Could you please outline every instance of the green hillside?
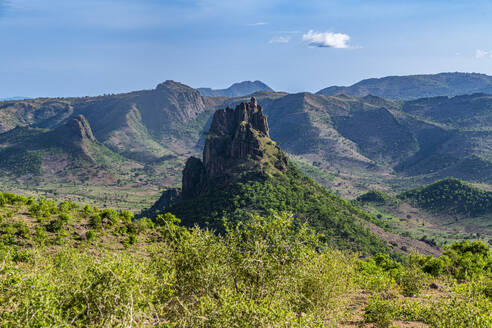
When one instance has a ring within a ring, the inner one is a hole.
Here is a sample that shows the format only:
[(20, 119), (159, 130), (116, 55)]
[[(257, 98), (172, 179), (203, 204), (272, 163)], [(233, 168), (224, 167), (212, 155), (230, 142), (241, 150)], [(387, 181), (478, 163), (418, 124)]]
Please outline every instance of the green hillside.
[(257, 180), (242, 181), (197, 199), (182, 201), (164, 210), (173, 214), (182, 219), (182, 223), (188, 226), (197, 225), (223, 230), (223, 218), (235, 222), (245, 217), (249, 213), (255, 213), (259, 215), (266, 215), (271, 211), (288, 211), (293, 213), (300, 222), (306, 222), (324, 235), (326, 242), (333, 246), (361, 251), (366, 254), (389, 251), (387, 244), (378, 238), (364, 227), (364, 222), (368, 221), (378, 225), (377, 219), (354, 207), (348, 202), (336, 196), (309, 178), (303, 175), (291, 164), (286, 174), (273, 177), (261, 177)]
[(463, 214), (469, 216), (474, 216), (486, 214), (492, 214), (492, 192), (480, 190), (458, 179), (452, 178), (448, 178), (436, 182), (424, 187), (405, 192), (399, 195), (400, 198), (406, 200), (419, 207), (434, 212), (452, 214)]

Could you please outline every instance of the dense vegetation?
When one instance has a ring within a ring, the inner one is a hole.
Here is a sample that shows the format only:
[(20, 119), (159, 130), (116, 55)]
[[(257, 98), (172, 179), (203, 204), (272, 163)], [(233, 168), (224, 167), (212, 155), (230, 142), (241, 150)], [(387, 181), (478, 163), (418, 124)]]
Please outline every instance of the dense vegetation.
[(382, 191), (378, 190), (371, 190), (359, 196), (355, 199), (354, 203), (369, 203), (384, 204), (388, 204), (397, 203), (398, 201), (396, 198)]
[(367, 221), (381, 225), (380, 221), (335, 195), (309, 178), (302, 175), (294, 165), (290, 164), (287, 173), (275, 176), (260, 177), (256, 180), (247, 180), (219, 190), (196, 199), (179, 202), (166, 210), (181, 218), (183, 223), (188, 226), (198, 225), (223, 231), (224, 227), (223, 223), (225, 219), (235, 222), (244, 218), (247, 214), (252, 212), (262, 215), (266, 215), (272, 211), (288, 211), (293, 213), (299, 222), (306, 222), (324, 235), (325, 240), (332, 246), (360, 251), (366, 254), (374, 254), (378, 252), (389, 252), (389, 248), (386, 243), (370, 232), (362, 225), (361, 221)]
[(357, 327), (371, 322), (377, 327), (389, 327), (394, 320), (414, 321), (436, 327), (489, 327), (492, 321), (491, 260), (490, 250), (484, 244), (461, 242), (446, 249), (440, 259), (413, 254), (400, 263), (382, 254), (363, 261), (350, 252), (333, 250), (306, 224), (300, 224), (288, 213), (273, 214), (263, 217), (253, 215), (239, 224), (225, 223), (224, 234), (216, 235), (210, 231), (183, 227), (177, 218), (168, 213), (158, 216), (154, 222), (147, 219), (132, 221), (132, 214), (126, 211), (102, 210), (69, 202), (58, 203), (44, 199), (36, 199), (0, 192), (0, 327), (44, 327), (48, 326), (83, 327), (331, 327), (343, 324), (347, 327)]
[(399, 197), (412, 203), (417, 206), (430, 211), (452, 214), (462, 214), (470, 216), (474, 216), (492, 213), (492, 192), (484, 191), (469, 185), (460, 180), (453, 178), (448, 178), (434, 183), (427, 186), (402, 193)]

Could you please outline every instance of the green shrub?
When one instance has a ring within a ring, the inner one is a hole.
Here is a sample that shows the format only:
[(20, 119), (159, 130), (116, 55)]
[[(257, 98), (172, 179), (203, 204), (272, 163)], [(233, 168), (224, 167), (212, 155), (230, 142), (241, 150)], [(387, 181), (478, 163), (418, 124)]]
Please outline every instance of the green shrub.
[(90, 230), (86, 231), (85, 235), (87, 240), (90, 241), (94, 240), (96, 237), (96, 235), (94, 231)]
[(74, 210), (78, 210), (79, 209), (79, 205), (77, 203), (69, 201), (62, 201), (58, 206), (59, 211), (62, 212), (70, 212)]
[(488, 245), (478, 241), (471, 242), (467, 241), (460, 241), (462, 242), (457, 242), (451, 246), (446, 246), (441, 259), (444, 263), (444, 269), (454, 277), (457, 279), (472, 279), (472, 278), (482, 274), (490, 273), (492, 269), (492, 259)]
[(19, 195), (11, 193), (3, 193), (2, 195), (6, 204), (15, 205), (23, 205), (27, 203), (28, 202), (28, 198), (22, 195)]
[(102, 220), (101, 216), (96, 214), (91, 216), (89, 222), (90, 226), (95, 229), (98, 229), (102, 227)]
[(30, 236), (30, 230), (28, 226), (23, 222), (21, 221), (17, 221), (19, 222), (14, 223), (14, 227), (16, 230), (16, 235), (23, 238), (28, 239)]
[(62, 230), (65, 224), (64, 220), (60, 218), (56, 218), (51, 221), (50, 222), (46, 227), (48, 231), (53, 232), (58, 232)]
[(112, 225), (114, 225), (118, 223), (118, 218), (119, 218), (118, 214), (115, 210), (111, 209), (104, 209), (101, 213), (100, 218), (101, 216), (102, 222), (103, 224)]
[(137, 236), (134, 234), (129, 234), (128, 239), (127, 241), (128, 245), (134, 245), (137, 241)]
[(39, 225), (37, 225), (36, 227), (35, 225), (34, 241), (39, 245), (44, 245), (49, 236), (44, 227)]
[(15, 245), (17, 241), (15, 237), (16, 229), (12, 224), (8, 223), (4, 223), (0, 225), (0, 244), (7, 245)]
[(48, 200), (43, 197), (39, 197), (41, 198), (36, 202), (34, 201), (29, 207), (29, 213), (34, 217), (38, 218), (42, 220), (44, 219), (48, 219), (54, 214), (58, 212), (58, 208), (55, 201), (51, 200)]
[(15, 250), (13, 255), (12, 260), (16, 262), (28, 262), (33, 259), (33, 254), (31, 250), (27, 249), (22, 249), (18, 250)]
[(121, 211), (120, 210), (119, 216), (120, 220), (124, 223), (129, 223), (133, 220), (134, 216), (134, 214), (129, 211), (125, 210)]
[(398, 275), (397, 282), (403, 295), (409, 297), (416, 296), (424, 287), (427, 280), (425, 276), (421, 270), (415, 266), (408, 266), (403, 269)]
[(384, 300), (382, 296), (376, 295), (368, 299), (367, 303), (364, 309), (364, 319), (366, 322), (373, 323), (376, 327), (385, 328), (390, 326), (392, 322), (396, 319), (398, 312), (398, 308), (395, 302), (391, 300)]

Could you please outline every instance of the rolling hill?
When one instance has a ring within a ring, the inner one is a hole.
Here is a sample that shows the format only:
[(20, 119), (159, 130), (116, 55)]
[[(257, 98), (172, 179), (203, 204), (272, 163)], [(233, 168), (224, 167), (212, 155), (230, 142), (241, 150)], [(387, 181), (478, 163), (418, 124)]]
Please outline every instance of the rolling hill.
[(481, 190), (454, 178), (448, 178), (423, 187), (405, 192), (399, 195), (399, 198), (406, 200), (423, 209), (433, 212), (451, 214), (461, 214), (467, 216), (489, 215), (492, 219), (492, 192)]

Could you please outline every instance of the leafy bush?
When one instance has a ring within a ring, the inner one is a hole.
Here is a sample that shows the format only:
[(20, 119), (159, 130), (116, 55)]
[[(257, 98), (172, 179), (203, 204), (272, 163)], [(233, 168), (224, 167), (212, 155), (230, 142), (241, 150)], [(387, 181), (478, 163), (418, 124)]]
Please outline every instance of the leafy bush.
[(118, 327), (126, 326), (129, 322), (138, 327), (168, 326), (177, 327), (270, 327), (274, 326), (293, 327), (326, 327), (336, 325), (344, 316), (349, 293), (354, 289), (354, 258), (341, 251), (330, 250), (319, 241), (319, 237), (308, 226), (297, 224), (291, 215), (285, 213), (265, 218), (253, 216), (246, 222), (237, 225), (228, 223), (224, 236), (195, 228), (190, 230), (176, 225), (177, 219), (170, 215), (164, 215), (155, 231), (161, 235), (162, 242), (154, 245), (145, 256), (127, 251), (93, 253), (84, 249), (61, 247), (56, 251), (33, 253), (34, 261), (28, 259), (24, 267), (17, 269), (10, 255), (4, 276), (0, 271), (0, 326), (37, 326)]
[(482, 274), (489, 274), (492, 270), (492, 259), (488, 245), (478, 241), (473, 242), (465, 241), (455, 243), (451, 246), (446, 246), (441, 258), (444, 263), (445, 270), (457, 279), (472, 279), (472, 278)]
[(104, 209), (101, 213), (100, 217), (101, 217), (103, 223), (106, 224), (110, 225), (114, 225), (118, 223), (118, 218), (119, 218), (118, 214), (115, 210), (111, 209)]
[(134, 216), (130, 211), (124, 210), (122, 211), (120, 211), (119, 216), (120, 220), (124, 223), (129, 223), (133, 220)]
[(376, 327), (385, 328), (390, 326), (392, 322), (396, 319), (398, 313), (398, 309), (396, 304), (391, 300), (385, 300), (379, 295), (371, 297), (368, 301), (364, 309), (364, 319), (366, 322), (373, 323)]
[(102, 219), (100, 215), (96, 214), (91, 216), (89, 222), (90, 226), (95, 229), (98, 229), (102, 227)]
[(52, 215), (58, 212), (58, 208), (56, 202), (52, 200), (48, 200), (43, 197), (39, 197), (41, 198), (36, 202), (35, 200), (29, 207), (29, 212), (32, 216), (42, 220), (51, 218)]
[(85, 235), (87, 240), (90, 241), (94, 240), (96, 237), (96, 235), (94, 231), (90, 230), (88, 230)]
[(413, 265), (404, 268), (399, 274), (397, 278), (397, 282), (403, 295), (409, 297), (416, 296), (423, 288), (427, 280), (421, 269)]

